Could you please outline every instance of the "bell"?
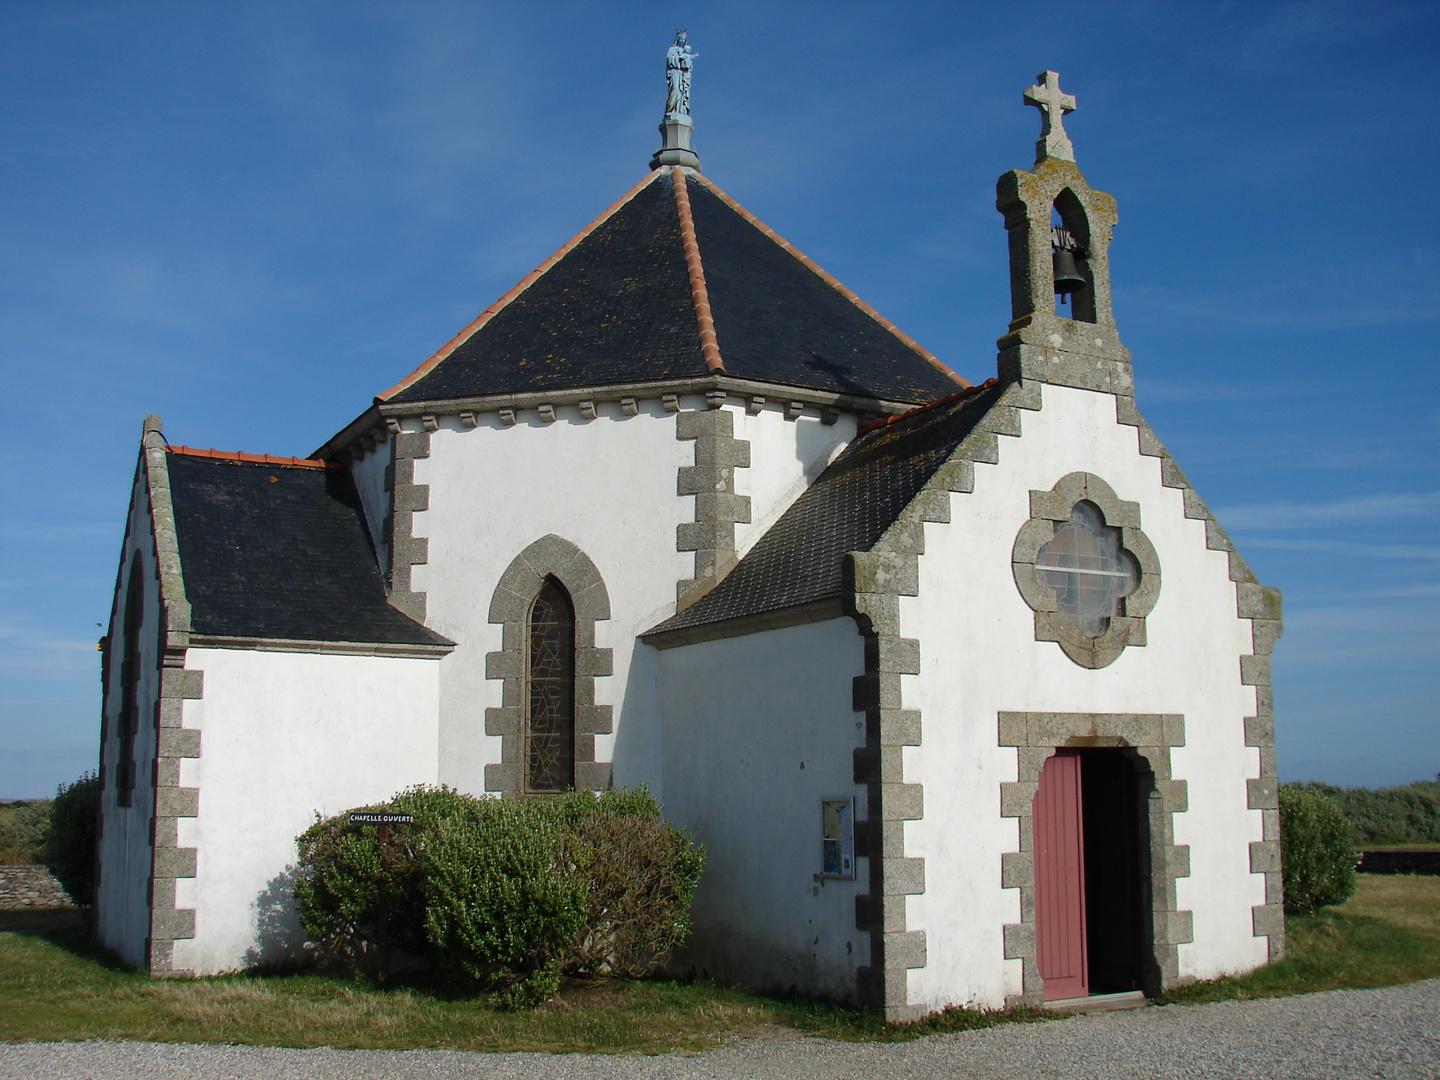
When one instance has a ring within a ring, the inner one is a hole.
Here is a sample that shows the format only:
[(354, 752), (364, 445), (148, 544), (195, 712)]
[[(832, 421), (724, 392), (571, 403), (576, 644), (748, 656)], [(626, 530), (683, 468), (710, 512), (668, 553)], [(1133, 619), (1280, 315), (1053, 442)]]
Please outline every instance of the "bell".
[(1078, 268), (1072, 251), (1065, 248), (1054, 248), (1053, 253), (1053, 273), (1055, 294), (1066, 296), (1082, 289), (1087, 283), (1085, 278)]

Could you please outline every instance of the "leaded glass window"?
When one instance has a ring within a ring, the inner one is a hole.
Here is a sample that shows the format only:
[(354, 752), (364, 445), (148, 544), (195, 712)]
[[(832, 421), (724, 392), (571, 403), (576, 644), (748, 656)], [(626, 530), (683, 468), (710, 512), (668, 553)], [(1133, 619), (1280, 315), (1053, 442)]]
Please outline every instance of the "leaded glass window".
[(575, 616), (569, 595), (561, 584), (552, 577), (547, 577), (531, 608), (530, 621), (526, 745), (528, 790), (535, 792), (562, 792), (574, 787)]
[(121, 698), (118, 720), (118, 749), (115, 773), (118, 806), (127, 807), (132, 805), (135, 782), (135, 740), (139, 726), (140, 704), (139, 698), (142, 655), (140, 632), (143, 616), (144, 588), (140, 559), (137, 553), (133, 560), (129, 581), (123, 625), (120, 689)]
[(1068, 521), (1056, 522), (1054, 538), (1040, 548), (1034, 565), (1044, 583), (1055, 591), (1059, 610), (1073, 618), (1081, 634), (1089, 638), (1098, 638), (1106, 632), (1112, 618), (1123, 614), (1122, 599), (1135, 590), (1140, 576), (1136, 560), (1121, 547), (1121, 529), (1106, 526), (1099, 508), (1089, 501), (1081, 501), (1075, 505)]

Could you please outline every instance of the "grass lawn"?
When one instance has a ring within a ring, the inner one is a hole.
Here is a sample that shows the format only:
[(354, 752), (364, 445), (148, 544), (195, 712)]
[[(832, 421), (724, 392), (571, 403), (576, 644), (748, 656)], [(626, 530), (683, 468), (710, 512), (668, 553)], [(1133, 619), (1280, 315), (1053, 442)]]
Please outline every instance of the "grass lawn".
[(1369, 988), (1440, 977), (1440, 876), (1358, 874), (1356, 895), (1340, 908), (1327, 908), (1310, 917), (1287, 917), (1287, 958), (1246, 976), (1208, 981), (1173, 991), (1160, 999), (1162, 1003), (1198, 1003), (1219, 1000), (1279, 996), (1323, 990)]
[[(567, 982), (558, 1001), (528, 1013), (500, 1013), (477, 1002), (450, 1000), (414, 989), (380, 991), (364, 981), (342, 981), (310, 975), (238, 975), (196, 980), (154, 980), (128, 971), (88, 940), (83, 922), (72, 912), (0, 912), (0, 1040), (123, 1039), (357, 1048), (655, 1052), (712, 1047), (727, 1037), (781, 1027), (829, 1038), (887, 1040), (1044, 1017), (1036, 1010), (1002, 1013), (952, 1010), (917, 1025), (889, 1026), (869, 1014), (821, 1004), (786, 1001), (708, 986), (656, 981)], [(1440, 976), (1440, 878), (1361, 875), (1358, 895), (1343, 908), (1288, 922), (1291, 957), (1249, 977), (1196, 984), (1164, 998), (1172, 1003), (1287, 994), (1331, 988), (1376, 986)]]

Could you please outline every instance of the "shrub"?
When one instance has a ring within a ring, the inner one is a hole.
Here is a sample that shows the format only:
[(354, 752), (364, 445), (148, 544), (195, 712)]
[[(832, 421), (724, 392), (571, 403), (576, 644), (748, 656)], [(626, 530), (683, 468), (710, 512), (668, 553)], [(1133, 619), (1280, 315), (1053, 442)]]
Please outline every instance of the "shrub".
[[(448, 788), (416, 787), (383, 804), (363, 807), (328, 818), (321, 818), (297, 839), (299, 866), (294, 888), (300, 922), (325, 964), (364, 968), (372, 962), (377, 940), (382, 897), (388, 916), (388, 935), (394, 949), (431, 960), (435, 953), (426, 932), (426, 899), (420, 853), (441, 821), (469, 812), (474, 801)], [(378, 837), (378, 826), (350, 823), (350, 812), (407, 812), (414, 817), (414, 825), (394, 826), (382, 850)]]
[(474, 800), (469, 812), (444, 819), (426, 839), (423, 861), (427, 895), (426, 928), (430, 942), (471, 978), (491, 983), (534, 979), (548, 986), (565, 953), (584, 923), (586, 882), (562, 861), (562, 825), (553, 812), (534, 802), (488, 799)]
[(393, 827), (383, 866), (374, 826), (350, 825), (349, 813), (318, 821), (299, 838), (300, 864), (295, 890), (302, 925), (325, 959), (355, 967), (370, 965), (377, 936), (380, 893), (387, 897), (391, 941), (397, 949), (424, 958), (455, 981), (496, 987), (495, 1004), (513, 1008), (529, 1007), (553, 996), (561, 971), (603, 971), (634, 976), (652, 970), (690, 932), (689, 905), (703, 867), (704, 851), (692, 846), (687, 835), (662, 820), (659, 806), (645, 789), (527, 800), (474, 799), (444, 787), (409, 789), (382, 806), (361, 809), (411, 813), (415, 824)]
[(0, 865), (28, 865), (42, 862), (52, 803), (48, 800), (24, 800), (0, 804)]
[(1281, 841), (1285, 910), (1292, 914), (1308, 914), (1323, 906), (1342, 904), (1355, 892), (1355, 871), (1359, 858), (1351, 842), (1349, 825), (1340, 809), (1322, 794), (1304, 787), (1282, 786), (1280, 792)]
[(657, 968), (690, 933), (690, 905), (704, 865), (704, 850), (692, 845), (687, 835), (662, 820), (659, 805), (644, 788), (637, 791), (607, 792), (597, 799), (584, 794), (570, 797), (579, 807), (559, 806), (559, 812), (573, 814), (567, 832), (567, 852), (574, 867), (587, 883), (585, 923), (564, 961), (567, 970), (611, 973), (636, 978)]
[(52, 805), (44, 850), (44, 863), (77, 906), (90, 906), (94, 903), (100, 786), (97, 773), (87, 772), (70, 785), (60, 785)]

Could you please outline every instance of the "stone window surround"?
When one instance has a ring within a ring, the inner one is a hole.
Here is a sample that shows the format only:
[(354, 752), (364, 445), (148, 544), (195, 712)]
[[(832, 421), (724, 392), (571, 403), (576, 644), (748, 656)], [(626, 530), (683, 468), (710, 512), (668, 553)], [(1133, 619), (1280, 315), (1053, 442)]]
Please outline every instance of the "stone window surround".
[(501, 738), (501, 763), (485, 765), (484, 790), (515, 799), (526, 793), (524, 734), (530, 607), (548, 576), (558, 581), (569, 592), (575, 615), (575, 730), (574, 759), (576, 790), (605, 790), (611, 786), (612, 764), (595, 760), (595, 736), (613, 732), (613, 706), (595, 704), (595, 678), (613, 675), (613, 651), (595, 646), (596, 622), (611, 619), (609, 596), (598, 568), (584, 551), (566, 539), (551, 533), (527, 546), (503, 572), (493, 594), (488, 621), (502, 626), (502, 649), (486, 654), (486, 679), (502, 679), (502, 705), (485, 710), (485, 734)]
[[(1161, 583), (1158, 556), (1140, 527), (1139, 503), (1120, 500), (1107, 482), (1091, 473), (1079, 471), (1064, 475), (1049, 491), (1030, 491), (1030, 518), (1019, 530), (1012, 551), (1012, 571), (1019, 592), (1034, 612), (1035, 641), (1055, 641), (1070, 659), (1082, 667), (1098, 670), (1114, 662), (1128, 644), (1143, 647), (1146, 643), (1145, 619), (1158, 599)], [(1113, 616), (1105, 633), (1095, 639), (1082, 634), (1072, 616), (1059, 610), (1055, 591), (1044, 582), (1035, 564), (1040, 549), (1055, 536), (1055, 523), (1069, 521), (1075, 505), (1083, 500), (1098, 506), (1108, 526), (1121, 528), (1122, 547), (1134, 557), (1140, 569), (1138, 585), (1124, 601), (1124, 616)]]
[(1171, 748), (1185, 745), (1184, 716), (1161, 714), (1046, 713), (1002, 712), (998, 714), (998, 745), (1017, 748), (1017, 781), (999, 784), (1001, 816), (1019, 819), (1019, 850), (1001, 855), (1001, 887), (1020, 889), (1021, 922), (1004, 925), (1004, 956), (1023, 962), (1022, 994), (1007, 996), (1007, 1005), (1042, 1005), (1043, 985), (1036, 960), (1033, 825), (1033, 803), (1044, 763), (1060, 748), (1122, 748), (1132, 750), (1147, 766), (1152, 783), (1148, 796), (1149, 858), (1153, 962), (1150, 979), (1158, 978), (1158, 984), (1145, 987), (1151, 995), (1179, 985), (1178, 945), (1193, 940), (1193, 913), (1177, 908), (1177, 879), (1189, 876), (1189, 846), (1173, 843), (1173, 815), (1188, 809), (1187, 781), (1171, 778)]

